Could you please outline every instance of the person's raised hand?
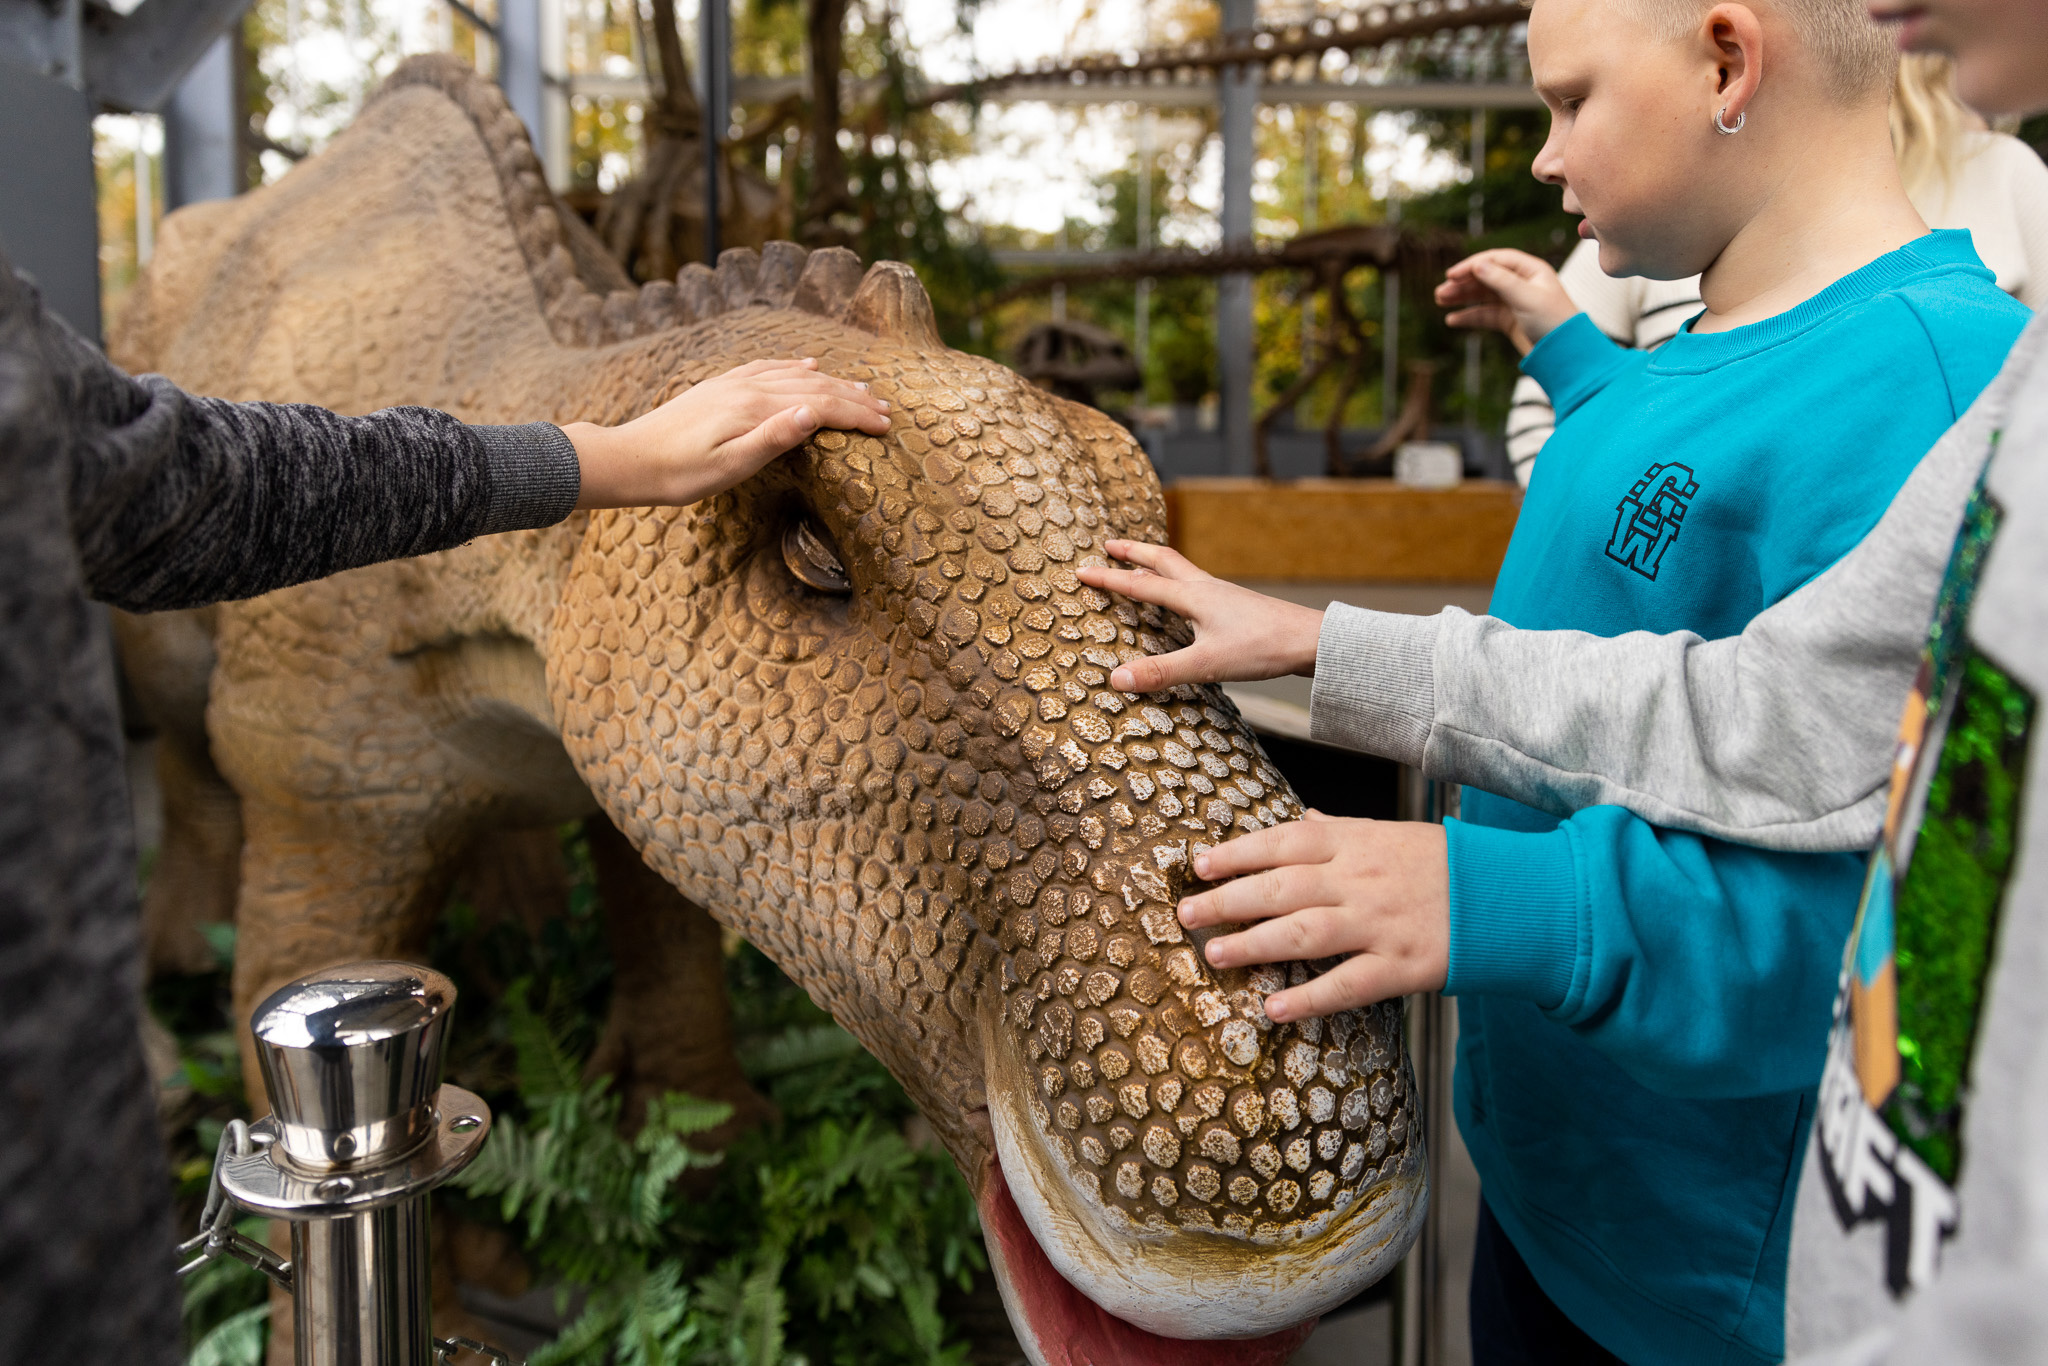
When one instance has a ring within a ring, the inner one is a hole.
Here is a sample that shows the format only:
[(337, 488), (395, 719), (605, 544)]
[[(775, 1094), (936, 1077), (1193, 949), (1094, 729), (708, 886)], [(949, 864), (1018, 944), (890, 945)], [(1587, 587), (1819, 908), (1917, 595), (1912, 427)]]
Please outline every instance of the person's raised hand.
[(1257, 680), (1296, 674), (1313, 675), (1323, 612), (1284, 600), (1272, 598), (1210, 575), (1169, 547), (1125, 540), (1109, 540), (1104, 547), (1109, 556), (1140, 567), (1133, 571), (1106, 565), (1083, 565), (1075, 574), (1089, 586), (1172, 610), (1193, 626), (1195, 641), (1181, 650), (1130, 661), (1111, 672), (1110, 686), (1120, 691), (1142, 693), (1158, 691), (1178, 684)]
[(1268, 997), (1263, 1008), (1275, 1022), (1317, 1016), (1445, 986), (1449, 940), (1447, 851), (1444, 828), (1436, 824), (1328, 818), (1311, 810), (1306, 818), (1226, 841), (1194, 859), (1195, 875), (1209, 881), (1236, 879), (1181, 901), (1178, 916), (1189, 928), (1248, 926), (1208, 940), (1205, 957), (1214, 968), (1234, 968), (1266, 963), (1345, 956), (1335, 968), (1303, 984)]
[(822, 374), (813, 359), (755, 360), (697, 384), (644, 415), (614, 428), (575, 422), (562, 428), (578, 452), (582, 478), (578, 508), (687, 505), (735, 486), (821, 428), (856, 429), (878, 437), (889, 430), (888, 404), (868, 393), (866, 385)]
[(1565, 292), (1556, 270), (1537, 256), (1511, 249), (1493, 249), (1477, 253), (1451, 267), (1435, 292), (1436, 304), (1450, 310), (1445, 321), (1453, 327), (1498, 330), (1524, 355), (1550, 331), (1581, 311)]

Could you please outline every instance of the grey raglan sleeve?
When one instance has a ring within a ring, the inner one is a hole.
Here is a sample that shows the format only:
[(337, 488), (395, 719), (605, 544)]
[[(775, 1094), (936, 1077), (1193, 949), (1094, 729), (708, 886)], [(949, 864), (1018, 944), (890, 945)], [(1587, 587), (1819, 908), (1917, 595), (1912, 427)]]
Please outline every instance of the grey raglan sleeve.
[(92, 596), (132, 611), (152, 611), (245, 597), (370, 563), (446, 549), (480, 535), (553, 524), (572, 511), (581, 488), (575, 449), (558, 427), (544, 423), (507, 427), (469, 426), (437, 410), (401, 408), (350, 418), (314, 406), (231, 402), (189, 395), (159, 376), (128, 377), (41, 307), (11, 270), (0, 273), (0, 321), (16, 341), (28, 340), (40, 351), (41, 394), (19, 395), (51, 404), (46, 420), (31, 425), (69, 443), (71, 522), (85, 580)]
[(2038, 1256), (2022, 1258), (2018, 1267), (1976, 1268), (1950, 1275), (1913, 1297), (1900, 1320), (1819, 1354), (1794, 1357), (1786, 1366), (1917, 1366), (1934, 1361), (1950, 1366), (2003, 1366), (2040, 1360), (2042, 1342), (2048, 1341), (2048, 1303), (2041, 1291), (2048, 1278), (2048, 1267)]
[[(1754, 618), (1742, 635), (1710, 642), (1689, 634), (1600, 636), (1564, 631), (1525, 631), (1453, 609), (1425, 619), (1331, 605), (1321, 632), (1311, 704), (1311, 738), (1399, 760), (1438, 778), (1474, 786), (1561, 816), (1598, 803), (1620, 805), (1657, 824), (1770, 848), (1808, 851), (1868, 848), (1881, 825), (1895, 735), (1962, 510), (1981, 470), (2009, 377), (2024, 367), (2012, 365), (1922, 461), (1865, 541), (1803, 588)], [(2036, 344), (2038, 326), (2019, 345)]]

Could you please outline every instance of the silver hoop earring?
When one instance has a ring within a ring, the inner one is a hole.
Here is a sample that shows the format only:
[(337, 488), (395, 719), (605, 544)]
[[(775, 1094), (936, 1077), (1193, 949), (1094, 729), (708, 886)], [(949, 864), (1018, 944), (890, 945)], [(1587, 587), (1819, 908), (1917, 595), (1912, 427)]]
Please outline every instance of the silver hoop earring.
[(1714, 126), (1719, 134), (1731, 136), (1741, 131), (1746, 122), (1746, 111), (1738, 113), (1736, 121), (1732, 127), (1727, 125), (1725, 121), (1725, 106), (1714, 115)]

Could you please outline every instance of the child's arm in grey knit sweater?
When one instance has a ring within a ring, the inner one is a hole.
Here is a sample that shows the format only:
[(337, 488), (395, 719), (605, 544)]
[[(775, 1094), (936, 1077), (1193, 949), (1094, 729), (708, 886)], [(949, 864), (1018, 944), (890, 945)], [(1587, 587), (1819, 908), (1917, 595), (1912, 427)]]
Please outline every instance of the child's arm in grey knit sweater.
[(78, 563), (91, 596), (134, 611), (160, 610), (248, 596), (373, 562), (444, 549), (483, 534), (551, 525), (577, 508), (685, 504), (730, 487), (823, 425), (886, 432), (888, 404), (800, 359), (757, 361), (698, 384), (631, 422), (609, 428), (586, 423), (478, 427), (426, 408), (397, 408), (353, 418), (308, 405), (230, 402), (191, 395), (159, 376), (130, 377), (41, 307), (34, 291), (0, 256), (0, 442), (41, 470), (62, 474)]

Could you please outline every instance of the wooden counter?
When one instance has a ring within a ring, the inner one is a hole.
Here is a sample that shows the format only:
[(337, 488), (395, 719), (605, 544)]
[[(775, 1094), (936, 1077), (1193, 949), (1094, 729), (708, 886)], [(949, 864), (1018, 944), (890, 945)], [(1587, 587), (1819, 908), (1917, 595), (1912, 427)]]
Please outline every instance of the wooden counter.
[(1428, 490), (1406, 487), (1387, 479), (1265, 481), (1236, 478), (1179, 479), (1165, 490), (1172, 544), (1202, 568), (1223, 578), (1405, 583), (1492, 581), (1504, 556), (1522, 498), (1512, 482), (1468, 481), (1454, 489)]

